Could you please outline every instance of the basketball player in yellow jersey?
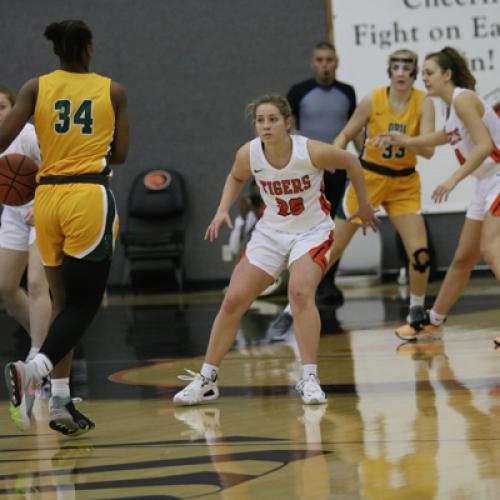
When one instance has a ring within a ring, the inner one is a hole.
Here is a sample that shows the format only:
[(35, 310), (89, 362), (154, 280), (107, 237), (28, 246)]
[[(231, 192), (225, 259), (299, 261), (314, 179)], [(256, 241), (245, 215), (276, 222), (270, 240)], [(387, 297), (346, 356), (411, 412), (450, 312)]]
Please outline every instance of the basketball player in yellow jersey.
[[(365, 127), (367, 139), (360, 157), (364, 170), (370, 203), (375, 209), (383, 206), (389, 218), (401, 237), (409, 260), (410, 306), (407, 323), (420, 323), (425, 314), (424, 303), (430, 265), (426, 230), (423, 218), (420, 214), (421, 207), (419, 174), (415, 169), (418, 155), (430, 158), (435, 150), (431, 147), (402, 148), (389, 146), (381, 148), (376, 137), (380, 132), (394, 130), (411, 137), (434, 130), (434, 108), (431, 100), (413, 86), (418, 70), (417, 54), (404, 48), (389, 55), (388, 70), (391, 85), (376, 89), (361, 101), (347, 124), (334, 141), (334, 145), (343, 148)], [(360, 225), (347, 220), (357, 208), (357, 198), (349, 185), (335, 219), (335, 237), (331, 265), (340, 257)]]
[(49, 402), (49, 426), (63, 434), (76, 436), (93, 429), (94, 423), (75, 409), (70, 397), (69, 376), (73, 349), (94, 317), (101, 303), (110, 267), (117, 227), (117, 215), (113, 196), (108, 187), (109, 165), (124, 163), (128, 150), (128, 124), (125, 93), (120, 84), (88, 71), (93, 51), (91, 30), (81, 21), (64, 21), (48, 25), (43, 35), (53, 43), (54, 51), (60, 60), (60, 69), (27, 82), (20, 91), (15, 106), (0, 130), (0, 152), (8, 146), (32, 115), (39, 140), (42, 160), (35, 197), (35, 223), (38, 245), (54, 301), (55, 318), (39, 352), (30, 363), (13, 362), (6, 365), (5, 376), (10, 398), (10, 415), (19, 430), (29, 429), (35, 389), (50, 372), (52, 379), (52, 396)]

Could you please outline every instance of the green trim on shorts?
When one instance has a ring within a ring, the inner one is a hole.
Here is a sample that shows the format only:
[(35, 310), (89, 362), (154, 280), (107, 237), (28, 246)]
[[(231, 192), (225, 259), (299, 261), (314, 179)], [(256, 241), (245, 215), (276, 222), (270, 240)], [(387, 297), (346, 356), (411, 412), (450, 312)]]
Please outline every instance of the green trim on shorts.
[(113, 228), (116, 215), (116, 209), (114, 197), (109, 189), (105, 188), (106, 193), (107, 205), (108, 208), (103, 237), (97, 247), (87, 255), (82, 258), (83, 260), (96, 261), (102, 261), (113, 256), (114, 249), (113, 232)]
[(345, 213), (343, 208), (343, 204), (344, 198), (341, 199), (343, 200), (339, 204), (337, 208), (337, 210), (335, 214), (335, 217), (343, 220), (347, 220), (347, 217)]

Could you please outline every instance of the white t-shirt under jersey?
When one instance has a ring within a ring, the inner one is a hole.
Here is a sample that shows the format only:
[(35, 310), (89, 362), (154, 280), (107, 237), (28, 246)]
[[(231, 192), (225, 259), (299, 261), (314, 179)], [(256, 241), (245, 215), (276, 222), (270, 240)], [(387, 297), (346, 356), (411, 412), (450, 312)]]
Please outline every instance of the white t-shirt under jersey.
[(282, 168), (276, 168), (267, 161), (260, 138), (256, 138), (250, 142), (250, 166), (265, 205), (265, 210), (260, 221), (280, 231), (295, 233), (303, 232), (316, 226), (326, 220), (330, 220), (333, 228), (333, 222), (330, 216), (330, 205), (323, 193), (323, 170), (314, 167), (311, 161), (307, 147), (308, 138), (298, 135), (291, 135), (292, 143), (292, 153), (288, 164)]
[[(467, 89), (457, 87), (454, 91), (448, 117), (445, 124), (445, 129), (450, 145), (454, 148), (457, 158), (461, 165), (466, 161), (475, 145), (463, 122), (457, 115), (454, 104), (455, 99), (463, 92), (474, 92)], [(484, 112), (482, 121), (487, 128), (489, 132), (495, 147), (493, 152), (471, 175), (479, 179), (482, 179), (500, 171), (500, 119), (494, 110), (483, 100), (478, 95), (484, 107)]]

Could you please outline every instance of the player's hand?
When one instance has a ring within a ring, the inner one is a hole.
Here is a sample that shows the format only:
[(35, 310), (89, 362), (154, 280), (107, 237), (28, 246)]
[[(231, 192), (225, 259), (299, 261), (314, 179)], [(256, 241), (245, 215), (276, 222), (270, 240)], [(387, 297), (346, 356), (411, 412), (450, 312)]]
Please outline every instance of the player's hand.
[(205, 235), (205, 240), (209, 240), (211, 242), (218, 238), (220, 228), (222, 224), (226, 224), (230, 229), (233, 229), (233, 224), (230, 216), (228, 212), (220, 212), (222, 213), (217, 212), (207, 229)]
[(457, 183), (453, 177), (451, 177), (436, 187), (432, 194), (432, 200), (437, 203), (440, 203), (448, 199), (449, 195), (456, 185)]
[(381, 133), (373, 137), (367, 138), (366, 143), (371, 145), (372, 147), (377, 148), (381, 148), (386, 147), (386, 146), (391, 144), (391, 137), (389, 133)]
[(32, 208), (28, 210), (24, 217), (24, 220), (27, 225), (33, 226), (35, 225), (34, 218), (34, 209)]
[(410, 138), (405, 134), (399, 132), (393, 131), (392, 131), (388, 133), (389, 139), (390, 140), (389, 144), (402, 147), (408, 147), (409, 145), (409, 140)]
[(379, 134), (371, 138), (366, 141), (374, 147), (379, 148), (385, 147), (389, 145), (393, 145), (403, 147), (408, 147), (408, 142), (409, 138), (407, 135), (394, 131)]
[(369, 227), (375, 232), (377, 232), (377, 227), (380, 221), (376, 215), (377, 210), (374, 210), (371, 205), (367, 204), (359, 207), (349, 218), (348, 221), (351, 222), (355, 219), (360, 219), (362, 224), (362, 229), (363, 235), (366, 235), (367, 227)]

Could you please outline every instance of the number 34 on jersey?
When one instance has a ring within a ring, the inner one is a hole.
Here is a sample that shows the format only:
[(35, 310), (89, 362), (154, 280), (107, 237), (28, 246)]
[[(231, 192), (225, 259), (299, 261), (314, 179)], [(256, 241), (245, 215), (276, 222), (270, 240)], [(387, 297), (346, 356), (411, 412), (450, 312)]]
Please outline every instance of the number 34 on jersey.
[(59, 99), (54, 104), (54, 108), (57, 114), (57, 121), (54, 125), (54, 129), (57, 134), (65, 134), (69, 132), (72, 127), (79, 127), (82, 135), (88, 135), (93, 133), (93, 112), (92, 100), (86, 99), (77, 105), (73, 104), (69, 99)]

